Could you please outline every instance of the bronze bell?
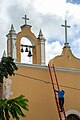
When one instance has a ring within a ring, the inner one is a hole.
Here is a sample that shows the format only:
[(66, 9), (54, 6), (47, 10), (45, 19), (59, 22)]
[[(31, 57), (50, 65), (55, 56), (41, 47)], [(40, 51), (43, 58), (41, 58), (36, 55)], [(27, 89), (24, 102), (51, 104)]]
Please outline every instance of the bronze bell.
[(21, 50), (22, 54), (24, 52), (23, 48), (22, 46)]
[(26, 46), (25, 52), (28, 52), (28, 48)]
[(31, 53), (31, 51), (29, 51), (28, 56), (29, 57), (33, 56)]

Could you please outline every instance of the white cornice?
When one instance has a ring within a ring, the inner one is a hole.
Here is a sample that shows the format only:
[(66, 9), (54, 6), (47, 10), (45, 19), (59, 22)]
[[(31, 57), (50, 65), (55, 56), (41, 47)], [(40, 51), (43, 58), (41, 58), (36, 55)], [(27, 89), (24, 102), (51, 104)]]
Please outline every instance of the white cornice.
[[(46, 65), (33, 64), (20, 63), (15, 63), (18, 65), (16, 66), (25, 67), (33, 68), (42, 69), (48, 69), (48, 66)], [(55, 69), (58, 71), (67, 72), (78, 73), (79, 74), (80, 73), (80, 69), (70, 68), (59, 67), (55, 66)]]
[(24, 67), (36, 68), (47, 69), (49, 67), (46, 65), (42, 65), (36, 64), (32, 64), (20, 63), (15, 63), (19, 66)]

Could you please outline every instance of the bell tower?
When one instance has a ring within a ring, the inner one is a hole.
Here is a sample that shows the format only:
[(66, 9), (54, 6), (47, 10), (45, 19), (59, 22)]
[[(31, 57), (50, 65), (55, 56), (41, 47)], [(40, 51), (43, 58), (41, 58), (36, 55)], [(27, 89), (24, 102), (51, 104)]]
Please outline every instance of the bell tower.
[[(8, 56), (12, 56), (15, 60), (17, 62), (21, 62), (21, 52), (24, 52), (23, 49), (24, 46), (26, 52), (28, 52), (28, 57), (32, 57), (32, 64), (41, 64), (41, 65), (45, 64), (45, 41), (46, 41), (44, 37), (43, 36), (41, 29), (40, 29), (38, 37), (38, 39), (31, 30), (31, 28), (32, 26), (27, 24), (27, 20), (29, 20), (29, 17), (28, 19), (26, 15), (23, 17), (21, 18), (25, 20), (25, 24), (21, 26), (21, 30), (20, 32), (16, 34), (15, 30), (14, 29), (13, 25), (11, 26), (11, 30), (9, 32), (7, 36), (7, 54)], [(21, 40), (23, 37), (28, 39), (31, 43), (31, 45), (23, 44), (21, 44)]]

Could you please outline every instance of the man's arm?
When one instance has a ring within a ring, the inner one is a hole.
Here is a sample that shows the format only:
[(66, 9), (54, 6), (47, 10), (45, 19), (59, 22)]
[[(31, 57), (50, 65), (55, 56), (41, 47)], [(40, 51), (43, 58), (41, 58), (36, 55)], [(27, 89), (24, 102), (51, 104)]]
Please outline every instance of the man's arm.
[(58, 93), (59, 90), (56, 90), (54, 91)]

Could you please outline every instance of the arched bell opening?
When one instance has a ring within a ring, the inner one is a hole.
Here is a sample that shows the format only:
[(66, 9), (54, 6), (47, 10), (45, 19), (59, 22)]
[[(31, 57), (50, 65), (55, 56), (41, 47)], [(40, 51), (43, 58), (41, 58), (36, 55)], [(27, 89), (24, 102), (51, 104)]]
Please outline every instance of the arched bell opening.
[(32, 64), (32, 59), (33, 55), (32, 50), (32, 45), (31, 41), (27, 38), (26, 37), (22, 37), (21, 42), (20, 50), (21, 52), (21, 63), (27, 63)]

